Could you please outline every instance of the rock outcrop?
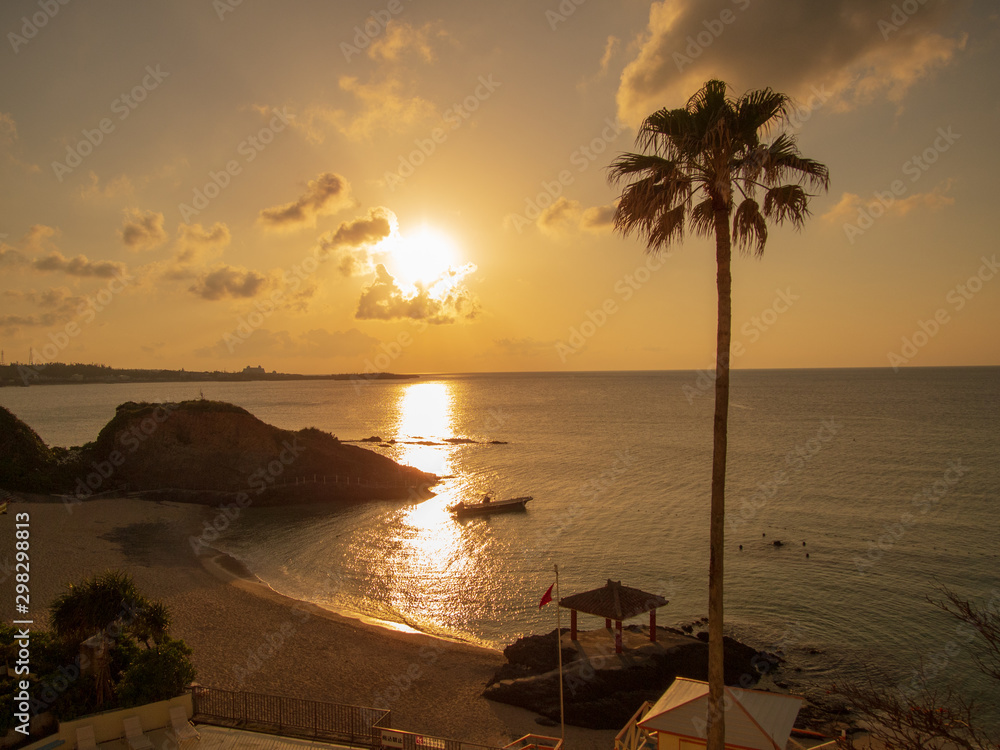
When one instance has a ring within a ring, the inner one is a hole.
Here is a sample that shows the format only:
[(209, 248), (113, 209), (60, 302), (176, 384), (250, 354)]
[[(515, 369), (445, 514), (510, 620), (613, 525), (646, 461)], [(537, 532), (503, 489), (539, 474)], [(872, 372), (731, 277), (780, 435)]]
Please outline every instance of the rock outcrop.
[[(163, 492), (176, 499), (215, 504), (228, 495), (248, 494), (258, 505), (313, 502), (338, 502), (400, 497), (424, 493), (438, 478), (357, 446), (343, 444), (334, 436), (314, 428), (290, 432), (267, 424), (240, 407), (221, 402), (198, 400), (175, 403), (123, 403), (93, 442), (71, 452), (55, 473), (57, 486), (10, 486), (28, 491), (53, 491), (72, 495), (80, 499), (111, 491), (152, 493)], [(53, 462), (51, 450), (47, 459), (43, 442), (24, 424), (27, 437), (21, 436), (12, 448), (3, 447), (2, 457), (26, 455), (35, 462)]]
[[(657, 644), (648, 642), (648, 629), (633, 626), (625, 631), (626, 649), (622, 655), (614, 654), (612, 635), (606, 630), (579, 632), (577, 642), (563, 641), (563, 684), (566, 723), (596, 729), (619, 729), (628, 721), (644, 701), (655, 701), (677, 676), (707, 680), (707, 642), (667, 628), (657, 628)], [(559, 688), (555, 629), (548, 634), (524, 637), (503, 650), (509, 662), (499, 670), (482, 695), (489, 699), (529, 709), (550, 719), (559, 720)], [(725, 641), (725, 677), (727, 684), (749, 687), (757, 682), (760, 675), (776, 666), (779, 657), (761, 652), (728, 637)]]

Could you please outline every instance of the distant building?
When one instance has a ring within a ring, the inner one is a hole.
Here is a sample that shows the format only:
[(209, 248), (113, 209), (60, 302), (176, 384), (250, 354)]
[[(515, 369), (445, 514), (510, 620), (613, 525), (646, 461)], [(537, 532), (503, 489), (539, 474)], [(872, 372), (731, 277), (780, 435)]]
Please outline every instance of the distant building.
[(242, 373), (248, 375), (265, 375), (266, 373), (263, 367), (259, 366), (253, 367), (247, 366), (243, 369)]

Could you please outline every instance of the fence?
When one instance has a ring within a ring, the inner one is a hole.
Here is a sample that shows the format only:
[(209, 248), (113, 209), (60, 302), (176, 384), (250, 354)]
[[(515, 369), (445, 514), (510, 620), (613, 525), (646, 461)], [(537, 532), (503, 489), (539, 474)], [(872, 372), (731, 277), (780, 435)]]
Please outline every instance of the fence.
[(351, 706), (279, 696), (221, 689), (202, 686), (193, 686), (194, 720), (202, 723), (217, 724), (286, 735), (295, 735), (379, 747), (381, 743), (380, 729), (391, 727), (390, 712), (386, 709)]
[(439, 738), (416, 733), (392, 729), (378, 729), (379, 736), (377, 744), (372, 746), (382, 748), (386, 750), (501, 750), (493, 746), (482, 745), (451, 739)]

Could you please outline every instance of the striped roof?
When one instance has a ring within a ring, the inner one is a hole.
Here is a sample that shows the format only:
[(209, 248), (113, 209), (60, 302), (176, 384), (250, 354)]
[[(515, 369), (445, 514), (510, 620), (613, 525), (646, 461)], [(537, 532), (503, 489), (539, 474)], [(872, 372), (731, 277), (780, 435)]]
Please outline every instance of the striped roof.
[[(739, 748), (749, 750), (784, 750), (799, 710), (805, 700), (801, 697), (726, 686), (725, 691), (728, 706), (725, 717), (726, 748)], [(643, 728), (697, 740), (706, 739), (706, 720), (708, 700), (708, 686), (705, 682), (678, 677), (638, 723)]]
[(666, 605), (668, 600), (660, 596), (622, 585), (621, 581), (613, 581), (609, 579), (606, 586), (561, 598), (558, 606), (613, 620), (622, 621)]

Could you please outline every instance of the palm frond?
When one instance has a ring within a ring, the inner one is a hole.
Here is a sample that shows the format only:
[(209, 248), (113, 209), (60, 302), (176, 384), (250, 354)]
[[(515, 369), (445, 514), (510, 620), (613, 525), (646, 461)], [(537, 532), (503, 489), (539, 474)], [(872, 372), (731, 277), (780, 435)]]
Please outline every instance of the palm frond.
[[(830, 176), (825, 165), (801, 156), (792, 135), (780, 134), (768, 143), (761, 139), (788, 116), (789, 97), (768, 88), (747, 92), (734, 100), (723, 81), (709, 80), (679, 109), (662, 109), (646, 117), (635, 139), (642, 152), (621, 154), (610, 166), (608, 180), (613, 184), (625, 183), (615, 215), (615, 229), (626, 236), (634, 232), (645, 239), (650, 251), (683, 239), (685, 222), (695, 235), (711, 237), (716, 231), (716, 210), (726, 213), (726, 234), (731, 223), (733, 239), (740, 249), (762, 253), (767, 236), (767, 221), (789, 222), (800, 228), (808, 212), (809, 190), (827, 190)], [(764, 190), (762, 205), (758, 201), (759, 191)]]
[(713, 234), (715, 230), (715, 218), (712, 198), (706, 198), (693, 206), (689, 219), (694, 235), (710, 238)]
[(803, 225), (805, 218), (809, 215), (808, 206), (808, 197), (801, 185), (790, 184), (770, 188), (765, 194), (763, 212), (766, 217), (775, 221), (779, 224), (789, 222), (799, 230)]
[(767, 224), (758, 204), (755, 200), (749, 198), (742, 201), (736, 209), (733, 219), (733, 240), (737, 247), (744, 251), (753, 250), (756, 255), (762, 255), (767, 238)]

